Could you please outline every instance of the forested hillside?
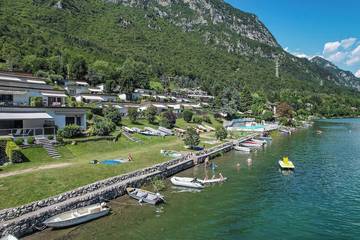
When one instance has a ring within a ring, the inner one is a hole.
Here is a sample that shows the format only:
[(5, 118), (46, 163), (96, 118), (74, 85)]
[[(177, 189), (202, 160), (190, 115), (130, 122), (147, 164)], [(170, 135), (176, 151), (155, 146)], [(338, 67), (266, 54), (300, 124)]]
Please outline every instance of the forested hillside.
[[(294, 57), (283, 50), (272, 35), (255, 15), (242, 12), (219, 0), (152, 0), (148, 1), (132, 0), (61, 0), (1, 0), (0, 5), (0, 69), (24, 71), (47, 77), (53, 82), (60, 83), (64, 78), (86, 80), (93, 84), (105, 82), (108, 91), (113, 91), (118, 84), (122, 92), (130, 92), (136, 87), (150, 87), (164, 90), (176, 87), (193, 87), (198, 86), (217, 96), (217, 105), (225, 105), (230, 103), (236, 107), (239, 103), (239, 91), (246, 88), (264, 101), (286, 101), (292, 104), (295, 109), (305, 109), (307, 103), (314, 105), (317, 112), (325, 114), (344, 114), (349, 112), (351, 107), (360, 107), (357, 90), (360, 85), (354, 78), (351, 84), (347, 84), (346, 79), (334, 79), (316, 63)], [(275, 77), (275, 62), (278, 58), (280, 65), (280, 78)]]

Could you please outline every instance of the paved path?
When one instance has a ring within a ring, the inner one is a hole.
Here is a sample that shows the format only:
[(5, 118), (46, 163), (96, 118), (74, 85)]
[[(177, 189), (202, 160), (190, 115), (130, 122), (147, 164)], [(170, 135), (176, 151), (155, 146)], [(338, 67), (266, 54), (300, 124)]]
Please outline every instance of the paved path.
[(26, 169), (14, 171), (6, 173), (4, 173), (0, 174), (0, 178), (5, 178), (7, 177), (19, 175), (27, 173), (35, 172), (35, 171), (51, 169), (67, 167), (71, 165), (73, 165), (73, 163), (60, 163), (58, 164), (52, 164), (44, 166), (34, 167)]

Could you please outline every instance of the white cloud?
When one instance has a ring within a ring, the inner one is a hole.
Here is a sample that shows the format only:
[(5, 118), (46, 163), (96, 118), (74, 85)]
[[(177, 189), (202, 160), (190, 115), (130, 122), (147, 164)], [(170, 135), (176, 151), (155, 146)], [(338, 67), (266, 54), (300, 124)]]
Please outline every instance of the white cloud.
[(354, 45), (357, 40), (357, 38), (347, 38), (349, 39), (345, 39), (341, 41), (341, 45), (344, 49), (348, 49), (350, 47)]
[(335, 63), (339, 63), (343, 61), (346, 58), (347, 54), (348, 53), (344, 52), (339, 51), (335, 53), (330, 55), (331, 56), (327, 56), (326, 59), (330, 61)]
[(350, 66), (351, 65), (353, 65), (360, 62), (360, 45), (358, 46), (354, 49), (353, 49), (349, 55), (348, 60), (347, 58), (346, 64)]
[(360, 78), (360, 68), (355, 74), (356, 77)]
[(338, 41), (334, 41), (336, 42), (331, 42), (325, 43), (323, 51), (324, 54), (329, 54), (336, 51), (341, 45), (342, 44)]

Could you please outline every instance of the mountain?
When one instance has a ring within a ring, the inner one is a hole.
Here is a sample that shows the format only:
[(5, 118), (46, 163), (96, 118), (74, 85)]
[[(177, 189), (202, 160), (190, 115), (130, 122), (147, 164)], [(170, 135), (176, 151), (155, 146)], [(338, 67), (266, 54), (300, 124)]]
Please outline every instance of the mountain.
[(340, 86), (345, 86), (351, 88), (356, 89), (360, 92), (360, 79), (356, 77), (353, 73), (349, 71), (345, 71), (339, 68), (335, 65), (329, 61), (321, 57), (318, 56), (313, 58), (310, 61), (315, 64), (319, 67), (319, 72), (322, 77), (322, 79), (327, 79), (325, 80), (331, 81)]
[[(142, 63), (135, 68), (143, 70), (138, 76), (146, 76), (152, 81), (159, 81), (166, 86), (192, 87), (199, 86), (217, 96), (221, 96), (226, 88), (239, 90), (244, 86), (278, 100), (282, 95), (280, 91), (302, 95), (317, 93), (329, 94), (356, 95), (357, 86), (352, 78), (326, 70), (315, 62), (295, 57), (283, 50), (269, 30), (255, 15), (241, 11), (220, 0), (1, 0), (0, 5), (0, 68), (8, 68), (36, 73), (42, 71), (67, 77), (85, 77), (93, 84), (119, 78), (119, 69), (125, 69), (124, 64), (135, 62)], [(79, 66), (79, 57), (86, 62), (83, 69), (87, 76), (76, 74), (74, 69)], [(279, 78), (275, 73), (276, 62), (279, 62)]]

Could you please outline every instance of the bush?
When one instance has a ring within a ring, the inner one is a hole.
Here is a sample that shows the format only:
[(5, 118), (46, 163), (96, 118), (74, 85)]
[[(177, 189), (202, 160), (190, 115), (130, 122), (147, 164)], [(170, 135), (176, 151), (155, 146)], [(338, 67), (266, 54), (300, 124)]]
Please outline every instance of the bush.
[(15, 140), (15, 144), (19, 146), (19, 145), (23, 145), (24, 143), (24, 139), (22, 138), (16, 138)]
[(96, 118), (94, 124), (92, 132), (93, 135), (102, 136), (106, 136), (110, 135), (112, 131), (114, 131), (116, 127), (114, 123), (110, 120), (106, 118)]
[(160, 179), (162, 178), (157, 177), (155, 178), (151, 181), (151, 183), (153, 187), (154, 192), (158, 192), (164, 190), (166, 188), (166, 184), (165, 184), (164, 180)]
[(122, 117), (120, 112), (114, 107), (113, 106), (106, 108), (104, 111), (104, 117), (110, 120), (116, 125), (122, 124), (121, 123)]
[(199, 124), (201, 124), (203, 122), (203, 118), (200, 116), (194, 116), (193, 118), (193, 122)]
[(227, 130), (223, 127), (218, 127), (216, 130), (215, 135), (217, 139), (222, 141), (222, 140), (226, 139), (228, 134)]
[(193, 112), (189, 110), (184, 110), (184, 112), (182, 113), (184, 121), (188, 122), (187, 123), (191, 122), (191, 121), (193, 117)]
[(31, 136), (27, 138), (27, 143), (30, 144), (34, 144), (35, 142), (35, 138)]
[(139, 114), (136, 108), (129, 108), (128, 111), (128, 115), (131, 122), (132, 123), (136, 123), (138, 119), (139, 115)]
[(210, 116), (206, 115), (203, 116), (203, 121), (207, 123), (212, 124), (212, 122)]
[(63, 137), (61, 135), (57, 135), (56, 137), (56, 141), (59, 143), (63, 143), (64, 141), (63, 142)]
[(270, 111), (266, 111), (262, 114), (261, 118), (262, 120), (267, 121), (273, 121), (274, 119), (273, 113)]
[(35, 107), (42, 107), (43, 104), (42, 97), (33, 97), (35, 96), (29, 98), (30, 104), (29, 102), (30, 106)]
[(163, 113), (162, 112), (160, 123), (161, 126), (167, 128), (173, 128), (175, 126), (176, 122), (176, 115), (171, 111), (167, 111)]
[(151, 124), (155, 123), (157, 112), (157, 111), (156, 107), (152, 106), (151, 106), (147, 108), (145, 112), (146, 117), (149, 123)]
[(52, 139), (53, 141), (54, 137), (53, 135), (49, 135), (48, 137), (47, 135), (47, 139), (51, 141)]
[(58, 131), (58, 134), (63, 137), (66, 138), (73, 138), (81, 136), (81, 130), (80, 126), (79, 126), (75, 124), (71, 124), (66, 126), (62, 129), (63, 130)]
[(193, 147), (198, 145), (200, 142), (200, 137), (199, 135), (194, 128), (188, 128), (186, 131), (184, 141), (185, 145)]

